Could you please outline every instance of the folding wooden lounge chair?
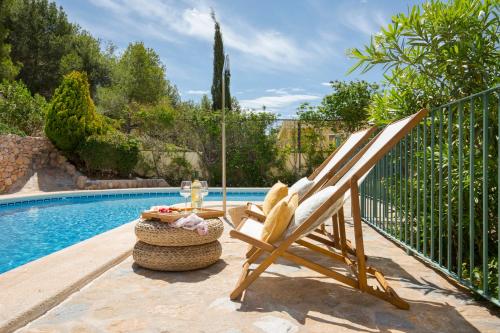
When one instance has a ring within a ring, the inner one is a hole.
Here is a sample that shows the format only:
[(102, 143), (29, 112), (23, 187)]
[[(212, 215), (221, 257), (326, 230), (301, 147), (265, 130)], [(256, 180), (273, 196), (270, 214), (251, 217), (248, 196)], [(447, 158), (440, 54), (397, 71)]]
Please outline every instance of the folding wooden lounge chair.
[[(306, 179), (313, 181), (313, 185), (299, 201), (300, 203), (311, 195), (321, 189), (363, 145), (373, 134), (377, 129), (376, 125), (368, 128), (360, 130), (351, 134), (342, 144), (329, 155), (327, 159), (312, 172)], [(344, 221), (343, 210), (338, 211), (340, 212), (332, 217), (332, 223), (333, 229), (331, 233), (327, 232), (324, 224), (321, 224), (316, 231), (320, 234), (329, 237), (330, 241), (329, 245), (339, 249), (343, 248), (352, 254), (356, 253), (351, 241), (346, 239), (342, 244), (340, 241), (340, 236), (342, 223), (339, 228), (339, 220)], [(266, 217), (263, 212), (260, 206), (249, 202), (245, 211), (246, 216), (258, 221), (264, 222)], [(247, 258), (251, 256), (256, 249), (250, 246), (247, 254)]]
[[(314, 170), (307, 178), (308, 180), (313, 181), (313, 186), (298, 200), (301, 202), (322, 187), (362, 146), (372, 135), (378, 127), (374, 126), (353, 133), (336, 149), (329, 155), (325, 161)], [(266, 217), (263, 212), (261, 207), (252, 203), (248, 203), (245, 212), (246, 215), (260, 221), (264, 221)]]
[[(236, 299), (272, 264), (280, 257), (306, 267), (319, 273), (337, 280), (347, 285), (382, 299), (401, 309), (409, 309), (409, 304), (398, 296), (396, 292), (391, 288), (381, 272), (372, 267), (367, 266), (364, 252), (359, 195), (359, 186), (368, 173), (386, 153), (427, 115), (428, 111), (424, 109), (413, 115), (389, 125), (383, 130), (336, 174), (322, 191), (314, 195), (317, 198), (321, 192), (328, 191), (329, 196), (307, 217), (303, 223), (290, 230), (291, 223), (279, 245), (262, 241), (260, 235), (264, 225), (249, 218), (239, 225), (237, 229), (230, 232), (231, 237), (239, 239), (258, 248), (244, 263), (242, 273), (235, 288), (230, 295), (231, 299)], [(302, 239), (326, 219), (332, 208), (341, 208), (348, 194), (350, 193), (356, 251), (355, 258), (351, 259), (344, 250), (339, 253), (330, 248), (317, 245)], [(348, 276), (326, 267), (293, 253), (290, 248), (293, 243), (299, 244), (319, 254), (340, 262), (348, 266), (355, 277)], [(268, 255), (255, 269), (249, 272), (250, 265), (264, 254)], [(380, 285), (375, 287), (368, 284), (368, 274), (372, 275)], [(300, 209), (300, 204), (295, 213)]]

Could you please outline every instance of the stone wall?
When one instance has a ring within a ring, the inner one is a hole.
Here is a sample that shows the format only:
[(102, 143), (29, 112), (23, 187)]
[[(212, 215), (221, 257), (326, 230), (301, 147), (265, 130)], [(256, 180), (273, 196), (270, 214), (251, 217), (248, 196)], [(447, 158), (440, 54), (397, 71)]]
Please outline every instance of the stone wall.
[(74, 166), (66, 160), (66, 158), (57, 150), (47, 138), (41, 137), (23, 137), (16, 135), (0, 135), (0, 193), (5, 193), (19, 181), (27, 177), (34, 171), (49, 166), (58, 168), (72, 176), (75, 181), (80, 175)]
[(39, 169), (49, 167), (56, 168), (70, 176), (73, 180), (75, 188), (88, 190), (103, 189), (135, 188), (156, 187), (165, 187), (169, 186), (165, 180), (161, 179), (143, 179), (139, 178), (133, 179), (93, 180), (80, 173), (52, 144), (46, 137), (22, 137), (15, 135), (0, 135), (0, 194), (5, 193), (12, 189), (16, 191), (16, 184), (24, 181)]

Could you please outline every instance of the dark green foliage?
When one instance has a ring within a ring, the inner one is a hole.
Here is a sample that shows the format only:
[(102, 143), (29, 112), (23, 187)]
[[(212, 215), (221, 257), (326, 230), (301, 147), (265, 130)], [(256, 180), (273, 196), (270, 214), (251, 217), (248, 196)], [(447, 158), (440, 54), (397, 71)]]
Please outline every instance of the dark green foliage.
[(11, 80), (15, 78), (19, 71), (19, 67), (14, 64), (10, 56), (11, 49), (11, 45), (6, 42), (9, 32), (6, 26), (7, 20), (11, 10), (12, 0), (1, 0), (0, 3), (0, 82), (4, 80)]
[(77, 27), (69, 22), (64, 11), (53, 2), (50, 3), (46, 0), (16, 0), (12, 8), (7, 27), (10, 31), (7, 40), (12, 47), (11, 52), (11, 59), (22, 64), (18, 78), (25, 82), (31, 92), (40, 94), (46, 97), (51, 96), (54, 90), (59, 84), (61, 79), (60, 66), (61, 59), (69, 52), (72, 39), (77, 31)]
[(165, 68), (161, 62), (158, 55), (154, 50), (145, 47), (143, 43), (131, 43), (125, 52), (116, 62), (113, 66), (112, 75), (112, 84), (108, 87), (98, 88), (97, 98), (100, 112), (114, 119), (121, 121), (123, 130), (127, 133), (129, 133), (138, 126), (136, 113), (147, 105), (149, 106), (161, 103), (165, 96), (169, 96), (172, 103), (179, 103), (179, 96), (175, 87), (171, 85), (165, 78)]
[(71, 47), (68, 53), (61, 58), (60, 67), (60, 73), (64, 75), (73, 71), (85, 72), (88, 78), (91, 90), (91, 96), (95, 96), (97, 87), (100, 86), (108, 86), (111, 82), (111, 61), (106, 55), (101, 52), (101, 46), (100, 41), (91, 36), (88, 32), (83, 31), (80, 33), (72, 36), (71, 41)]
[[(272, 127), (276, 119), (276, 115), (264, 113), (244, 113), (237, 109), (226, 112), (227, 174), (227, 186), (268, 186), (274, 183), (278, 175), (282, 173), (284, 160), (283, 153), (278, 150), (277, 141), (277, 129)], [(215, 186), (221, 184), (221, 166), (222, 160), (221, 147), (221, 110), (212, 111), (208, 98), (203, 98), (200, 106), (193, 103), (184, 103), (176, 111), (170, 137), (166, 139), (179, 147), (184, 147), (188, 150), (199, 152), (203, 168), (207, 170), (209, 183)]]
[(96, 113), (94, 104), (90, 96), (89, 86), (86, 75), (78, 72), (72, 72), (64, 77), (63, 82), (56, 90), (52, 99), (48, 105), (45, 132), (48, 138), (60, 149), (69, 153), (74, 152), (79, 145), (88, 137), (92, 135), (104, 133), (106, 129), (102, 117)]
[[(220, 26), (215, 17), (215, 13), (212, 12), (212, 17), (214, 22), (215, 28), (214, 41), (213, 54), (214, 58), (213, 63), (213, 78), (211, 90), (212, 100), (212, 110), (222, 110), (222, 74), (224, 66), (225, 57), (221, 31), (220, 30)], [(225, 76), (225, 109), (231, 109), (231, 105), (230, 84), (230, 74), (227, 70), (224, 74)]]
[(139, 147), (138, 141), (118, 131), (110, 130), (106, 134), (100, 135), (98, 134), (88, 137), (83, 145), (79, 148), (78, 153), (85, 165), (88, 172), (92, 174), (113, 176), (116, 175), (127, 178), (138, 161)]
[(350, 132), (354, 131), (364, 124), (368, 119), (368, 108), (370, 104), (372, 96), (378, 89), (378, 85), (373, 83), (369, 83), (365, 81), (352, 81), (348, 82), (336, 81), (329, 82), (334, 92), (324, 97), (321, 103), (318, 107), (311, 107), (307, 103), (305, 108), (299, 108), (299, 115), (302, 120), (325, 121), (341, 121), (347, 127), (345, 131)]
[(378, 85), (373, 83), (369, 83), (365, 81), (352, 81), (348, 82), (336, 81), (329, 82), (334, 92), (324, 97), (319, 108), (320, 113), (324, 115), (324, 120), (333, 120), (342, 121), (347, 127), (348, 132), (354, 131), (366, 122), (368, 118), (368, 107), (370, 103), (372, 95), (377, 91)]
[(117, 67), (117, 73), (115, 73), (115, 82), (123, 91), (129, 102), (135, 102), (145, 104), (152, 104), (156, 103), (164, 96), (166, 91), (165, 68), (161, 62), (157, 53), (152, 48), (146, 48), (142, 42), (130, 44), (119, 61)]
[(133, 114), (133, 119), (136, 129), (134, 130), (134, 134), (142, 137), (147, 136), (153, 139), (164, 141), (172, 130), (172, 125), (174, 121), (175, 112), (167, 96), (154, 105), (143, 105), (135, 104), (135, 111)]
[(37, 136), (43, 134), (44, 118), (44, 109), (46, 105), (45, 99), (39, 95), (32, 96), (27, 87), (22, 82), (16, 81), (10, 82), (4, 81), (0, 86), (0, 123), (4, 123), (4, 132), (9, 128), (15, 134), (23, 133), (24, 135)]
[[(413, 151), (414, 158), (406, 162), (410, 167), (407, 191), (412, 198), (420, 197), (420, 208), (412, 207), (405, 212), (409, 229), (416, 234), (412, 246), (433, 260), (437, 260), (437, 251), (432, 258), (430, 239), (436, 244), (443, 243), (445, 253), (442, 263), (447, 269), (460, 275), (476, 289), (481, 289), (483, 276), (488, 274), (490, 295), (498, 295), (498, 185), (498, 92), (491, 93), (488, 98), (480, 96), (462, 103), (447, 103), (495, 87), (499, 82), (500, 73), (499, 28), (499, 2), (494, 0), (464, 0), (440, 1), (433, 0), (410, 8), (407, 14), (401, 13), (392, 17), (392, 23), (375, 35), (363, 51), (357, 49), (351, 50), (351, 55), (359, 61), (352, 69), (361, 68), (365, 72), (376, 66), (383, 66), (386, 71), (386, 89), (379, 94), (375, 94), (370, 109), (371, 116), (378, 123), (385, 124), (413, 113), (423, 107), (433, 109), (436, 117), (442, 115), (443, 119), (434, 121), (436, 126), (443, 122), (442, 136), (430, 134), (432, 130), (432, 114), (412, 133), (413, 144), (403, 150), (406, 156)], [(444, 199), (441, 220), (435, 208), (433, 212), (429, 206), (433, 195), (436, 203), (436, 194), (441, 192)], [(442, 140), (443, 150), (440, 155), (436, 147), (432, 152), (432, 140)], [(488, 173), (488, 188), (483, 191), (483, 167)], [(443, 225), (443, 236), (439, 238), (438, 221)], [(437, 180), (441, 171), (443, 179), (432, 184), (431, 175)], [(430, 216), (434, 217), (434, 229), (429, 224)], [(446, 254), (449, 245), (451, 251), (449, 261)], [(471, 253), (475, 260), (472, 268), (470, 263)], [(472, 191), (472, 208), (468, 197)], [(482, 128), (485, 120), (488, 124), (487, 129)], [(462, 111), (464, 117), (459, 121), (458, 117)], [(483, 148), (487, 156), (483, 163)], [(462, 228), (457, 224), (462, 216)], [(468, 171), (472, 164), (474, 172)], [(469, 122), (472, 113), (474, 122)], [(442, 155), (442, 164), (437, 161)], [(424, 128), (427, 134), (424, 142)], [(487, 137), (489, 145), (484, 145)], [(425, 232), (427, 240), (422, 239)], [(433, 231), (434, 239), (429, 236)], [(487, 268), (484, 273), (481, 266)], [(470, 137), (471, 128), (474, 136)]]
[(173, 157), (171, 163), (169, 164), (167, 172), (163, 177), (169, 184), (174, 185), (179, 184), (186, 179), (190, 179), (193, 173), (193, 168), (189, 162), (185, 158), (181, 156), (176, 156), (178, 157)]

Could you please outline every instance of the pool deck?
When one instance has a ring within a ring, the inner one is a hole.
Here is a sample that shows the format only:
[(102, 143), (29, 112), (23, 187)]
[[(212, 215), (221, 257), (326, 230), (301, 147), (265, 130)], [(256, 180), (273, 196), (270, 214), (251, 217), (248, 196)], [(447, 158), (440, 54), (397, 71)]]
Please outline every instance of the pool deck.
[[(432, 269), (405, 252), (367, 225), (363, 227), (366, 250), (369, 264), (381, 269), (397, 292), (410, 303), (410, 311), (399, 310), (384, 301), (362, 293), (307, 269), (284, 261), (270, 267), (249, 289), (241, 302), (231, 302), (228, 296), (238, 278), (246, 247), (244, 243), (229, 237), (229, 231), (232, 227), (228, 219), (222, 238), (223, 254), (219, 262), (205, 269), (180, 273), (154, 272), (135, 266), (130, 255), (80, 289), (76, 288), (73, 294), (49, 311), (19, 330), (19, 332), (224, 332), (228, 333), (257, 332), (277, 333), (290, 332), (498, 332), (500, 328), (500, 310), (484, 301), (475, 301), (469, 292), (459, 289)], [(135, 240), (132, 234), (132, 223), (96, 237), (113, 235), (99, 241), (108, 247), (119, 243), (129, 250)], [(311, 259), (318, 258), (315, 254), (306, 253), (304, 248), (298, 246), (293, 250)], [(335, 268), (335, 263), (321, 257), (320, 263)], [(48, 273), (38, 281), (41, 294)], [(23, 298), (11, 291), (10, 297), (21, 303)], [(52, 277), (63, 277), (70, 272), (57, 271)], [(347, 218), (348, 235), (352, 237), (352, 224)], [(90, 248), (78, 250), (83, 257)]]
[[(134, 232), (135, 221), (134, 221), (93, 237), (4, 273), (0, 275), (0, 332), (7, 332), (23, 326), (46, 312), (61, 302), (74, 292), (81, 288), (97, 277), (129, 256), (136, 239)], [(9, 195), (9, 199), (21, 200), (39, 198), (31, 194)], [(57, 192), (50, 195), (54, 196), (75, 194), (76, 192)], [(229, 201), (227, 207), (236, 207), (242, 203)], [(206, 206), (217, 206), (218, 203), (207, 202)], [(110, 193), (114, 191), (99, 191)], [(83, 194), (89, 194), (88, 190)]]

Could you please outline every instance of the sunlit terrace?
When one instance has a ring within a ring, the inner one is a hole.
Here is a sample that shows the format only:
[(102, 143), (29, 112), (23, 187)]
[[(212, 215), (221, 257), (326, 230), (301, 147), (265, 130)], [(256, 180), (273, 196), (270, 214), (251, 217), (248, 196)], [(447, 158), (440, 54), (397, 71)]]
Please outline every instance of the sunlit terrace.
[(478, 0), (375, 2), (368, 1), (270, 2), (265, 4), (241, 2), (188, 2), (108, 0), (87, 2), (26, 0), (0, 2), (0, 332), (265, 332), (500, 332), (500, 164), (499, 7), (496, 1)]

